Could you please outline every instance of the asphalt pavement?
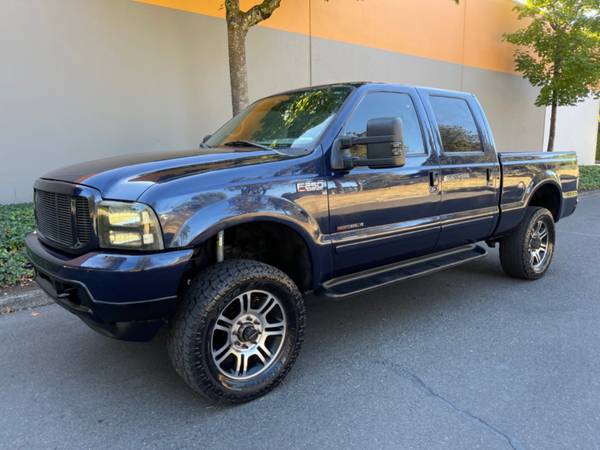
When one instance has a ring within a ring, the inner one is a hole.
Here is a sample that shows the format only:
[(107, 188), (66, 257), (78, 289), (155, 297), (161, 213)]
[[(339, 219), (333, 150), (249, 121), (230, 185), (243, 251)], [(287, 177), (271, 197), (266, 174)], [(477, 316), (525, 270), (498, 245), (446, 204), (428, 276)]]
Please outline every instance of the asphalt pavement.
[(302, 354), (284, 384), (262, 399), (240, 406), (214, 406), (191, 392), (170, 368), (163, 335), (149, 345), (110, 340), (93, 332), (76, 318), (55, 305), (0, 316), (0, 448), (64, 448), (233, 448), (250, 449), (313, 448), (416, 448), (551, 449), (600, 448), (600, 194), (592, 194), (582, 199), (576, 213), (558, 224), (557, 253), (548, 274), (541, 280), (527, 283), (504, 276), (495, 250), (477, 262), (338, 303), (309, 297), (306, 339)]

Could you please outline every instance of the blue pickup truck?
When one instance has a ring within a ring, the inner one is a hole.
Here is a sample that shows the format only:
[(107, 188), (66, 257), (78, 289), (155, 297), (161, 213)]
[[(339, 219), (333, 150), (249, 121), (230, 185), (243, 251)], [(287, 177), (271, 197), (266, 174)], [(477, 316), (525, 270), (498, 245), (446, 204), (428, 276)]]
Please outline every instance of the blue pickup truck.
[(37, 230), (27, 238), (27, 251), (39, 284), (56, 302), (105, 335), (126, 340), (149, 340), (166, 325), (168, 349), (174, 368), (191, 388), (213, 400), (235, 403), (254, 399), (273, 389), (287, 374), (300, 351), (305, 323), (304, 294), (340, 299), (477, 259), (486, 255), (482, 242), (492, 247), (499, 243), (501, 266), (509, 276), (529, 280), (539, 279), (548, 269), (555, 249), (555, 222), (573, 213), (577, 205), (578, 167), (574, 152), (497, 153), (489, 124), (475, 96), (465, 93), (378, 83), (349, 83), (314, 87), (277, 94), (255, 102), (190, 151), (116, 157), (72, 166), (49, 173), (34, 183)]

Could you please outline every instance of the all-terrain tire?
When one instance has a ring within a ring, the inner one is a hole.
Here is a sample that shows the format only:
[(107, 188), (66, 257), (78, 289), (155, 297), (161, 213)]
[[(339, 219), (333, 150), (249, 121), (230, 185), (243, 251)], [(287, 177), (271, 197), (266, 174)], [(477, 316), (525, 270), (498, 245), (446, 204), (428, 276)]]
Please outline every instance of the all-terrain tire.
[[(512, 233), (500, 241), (500, 259), (502, 267), (506, 274), (513, 277), (528, 280), (534, 280), (543, 276), (549, 268), (555, 250), (555, 226), (553, 217), (549, 210), (541, 207), (528, 207), (520, 224)], [(546, 251), (543, 258), (539, 264), (535, 264), (536, 260), (532, 255), (532, 244), (534, 248), (540, 241), (535, 239), (536, 231), (540, 226), (547, 231)]]
[[(173, 366), (182, 379), (195, 391), (215, 402), (240, 403), (249, 401), (264, 395), (273, 389), (285, 378), (298, 356), (303, 339), (305, 313), (303, 297), (294, 283), (287, 275), (275, 267), (256, 261), (239, 259), (222, 262), (208, 268), (194, 278), (182, 297), (168, 331), (168, 352)], [(232, 303), (232, 299), (243, 298), (246, 292), (268, 292), (277, 298), (287, 323), (286, 334), (281, 340), (278, 352), (260, 373), (247, 379), (236, 379), (223, 373), (214, 357), (213, 343), (215, 328), (223, 313)]]

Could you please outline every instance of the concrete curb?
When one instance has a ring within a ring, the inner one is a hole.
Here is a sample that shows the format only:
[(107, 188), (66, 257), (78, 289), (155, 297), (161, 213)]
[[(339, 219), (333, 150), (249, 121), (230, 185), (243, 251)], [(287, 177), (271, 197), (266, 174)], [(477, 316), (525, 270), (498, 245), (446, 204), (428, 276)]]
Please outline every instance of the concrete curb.
[(54, 301), (44, 292), (40, 289), (34, 288), (33, 289), (22, 292), (13, 293), (5, 295), (0, 295), (0, 315), (7, 314), (14, 312), (48, 305)]

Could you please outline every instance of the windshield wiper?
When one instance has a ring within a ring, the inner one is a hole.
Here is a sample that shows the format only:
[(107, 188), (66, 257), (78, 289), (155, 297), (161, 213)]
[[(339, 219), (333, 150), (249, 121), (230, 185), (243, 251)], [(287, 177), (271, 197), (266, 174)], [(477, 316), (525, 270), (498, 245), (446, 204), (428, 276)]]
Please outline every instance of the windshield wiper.
[(234, 141), (229, 141), (222, 144), (224, 146), (247, 146), (259, 148), (267, 150), (275, 151), (275, 149), (271, 147), (251, 141), (245, 140), (232, 140)]
[(310, 152), (306, 149), (293, 149), (288, 146), (283, 146), (280, 148), (285, 148), (287, 151), (282, 151), (276, 147), (272, 147), (251, 141), (245, 140), (235, 140), (229, 141), (220, 145), (227, 146), (241, 146), (254, 147), (272, 151), (280, 155), (285, 156), (301, 156)]

